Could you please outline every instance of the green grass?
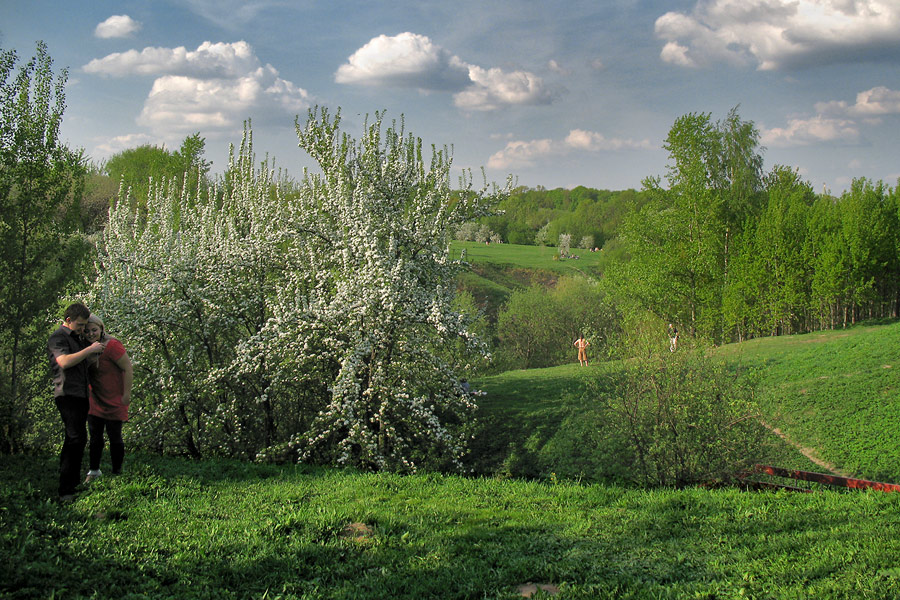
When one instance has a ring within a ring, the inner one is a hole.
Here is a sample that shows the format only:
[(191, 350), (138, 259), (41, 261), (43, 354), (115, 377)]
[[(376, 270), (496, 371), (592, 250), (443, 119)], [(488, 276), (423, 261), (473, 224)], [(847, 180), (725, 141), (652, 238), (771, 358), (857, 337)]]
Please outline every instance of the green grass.
[[(588, 481), (609, 473), (608, 465), (598, 464), (605, 460), (602, 450), (604, 439), (598, 436), (576, 437), (586, 435), (584, 431), (572, 432), (566, 422), (579, 422), (587, 417), (596, 399), (589, 394), (590, 384), (606, 373), (622, 369), (621, 361), (605, 362), (595, 362), (585, 369), (575, 362), (555, 367), (510, 371), (477, 380), (476, 387), (485, 391), (486, 395), (478, 399), (480, 430), (474, 441), (470, 465), (476, 473), (539, 478), (560, 477)], [(820, 472), (824, 470), (776, 434), (770, 433), (764, 437), (764, 445), (758, 453), (762, 461), (786, 468)]]
[[(222, 460), (194, 461), (129, 454), (125, 476), (102, 478), (67, 506), (55, 502), (56, 457), (6, 456), (0, 462), (0, 597), (16, 599), (77, 598), (256, 598), (260, 599), (441, 598), (517, 598), (521, 586), (530, 582), (555, 585), (561, 598), (816, 598), (896, 598), (900, 583), (900, 494), (827, 490), (820, 493), (742, 492), (736, 489), (639, 490), (576, 479), (582, 465), (568, 458), (585, 450), (561, 445), (560, 430), (585, 407), (588, 379), (622, 365), (598, 362), (585, 369), (573, 363), (557, 367), (504, 373), (474, 383), (487, 394), (480, 398), (479, 420), (483, 425), (469, 466), (490, 476), (368, 474), (347, 470), (249, 464)], [(762, 340), (719, 347), (714, 353), (734, 365), (760, 369), (759, 403), (771, 424), (854, 475), (898, 481), (897, 400), (900, 323)], [(769, 452), (779, 466), (819, 470), (793, 448), (772, 435)]]
[(900, 481), (900, 465), (896, 462), (900, 452), (900, 364), (897, 351), (900, 346), (900, 321), (894, 324), (873, 326), (861, 325), (843, 330), (819, 332), (801, 335), (757, 339), (720, 348), (718, 354), (735, 363), (759, 367), (762, 376), (759, 401), (772, 426), (777, 427), (797, 443), (815, 450), (819, 457), (853, 476), (890, 481)]
[(204, 461), (129, 456), (129, 474), (101, 480), (72, 504), (60, 505), (47, 499), (54, 487), (55, 459), (22, 456), (4, 459), (0, 471), (0, 596), (7, 598), (282, 598), (517, 598), (519, 586), (530, 582), (551, 584), (560, 589), (559, 598), (895, 598), (900, 584), (900, 495), (876, 493), (744, 493), (734, 490), (626, 490), (608, 486), (431, 475), (406, 476)]
[(485, 263), (531, 270), (542, 270), (560, 274), (595, 273), (602, 261), (602, 252), (593, 253), (587, 250), (575, 248), (569, 252), (580, 257), (576, 259), (553, 260), (558, 253), (558, 248), (554, 247), (510, 244), (486, 244), (474, 242), (453, 241), (451, 245), (451, 258), (459, 258), (462, 249), (466, 248), (466, 260), (474, 265)]

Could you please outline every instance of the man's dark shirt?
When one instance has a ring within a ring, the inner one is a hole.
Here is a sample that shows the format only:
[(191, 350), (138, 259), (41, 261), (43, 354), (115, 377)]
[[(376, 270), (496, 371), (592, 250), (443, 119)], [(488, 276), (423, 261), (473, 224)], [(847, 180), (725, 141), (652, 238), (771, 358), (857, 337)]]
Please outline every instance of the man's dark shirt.
[(82, 398), (88, 398), (88, 378), (87, 361), (83, 361), (76, 365), (66, 369), (62, 369), (56, 360), (58, 356), (76, 353), (89, 345), (65, 326), (61, 326), (51, 335), (48, 341), (48, 352), (54, 387), (54, 397), (71, 396)]

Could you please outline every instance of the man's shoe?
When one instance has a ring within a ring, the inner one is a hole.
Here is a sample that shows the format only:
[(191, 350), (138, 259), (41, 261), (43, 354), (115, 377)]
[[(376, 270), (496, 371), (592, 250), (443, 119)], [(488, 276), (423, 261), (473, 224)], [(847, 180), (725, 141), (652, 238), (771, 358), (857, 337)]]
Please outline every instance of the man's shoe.
[(75, 498), (76, 498), (75, 494), (64, 494), (59, 496), (59, 502), (62, 504), (68, 504), (74, 502)]
[(100, 470), (89, 470), (89, 471), (84, 482), (86, 485), (97, 479), (103, 474)]

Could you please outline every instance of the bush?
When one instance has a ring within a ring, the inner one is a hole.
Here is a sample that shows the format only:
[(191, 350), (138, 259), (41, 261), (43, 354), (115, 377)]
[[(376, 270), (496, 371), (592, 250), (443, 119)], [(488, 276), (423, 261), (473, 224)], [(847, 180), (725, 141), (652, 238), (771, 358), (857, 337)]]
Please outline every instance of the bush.
[(498, 315), (497, 333), (510, 368), (528, 368), (552, 366), (575, 360), (576, 353), (572, 343), (583, 333), (590, 345), (588, 352), (589, 361), (608, 357), (617, 340), (618, 332), (618, 315), (609, 298), (595, 281), (582, 276), (567, 276), (559, 279), (555, 287), (551, 288), (536, 284), (513, 293)]
[[(619, 441), (619, 451), (614, 464), (625, 467), (626, 479), (643, 486), (683, 486), (714, 480), (727, 480), (757, 460), (766, 432), (758, 422), (751, 384), (726, 370), (725, 366), (706, 357), (702, 349), (679, 350), (673, 354), (661, 345), (647, 357), (634, 359), (615, 375), (599, 377), (593, 388), (601, 393), (589, 398), (602, 414), (604, 435)], [(577, 429), (579, 420), (571, 420), (570, 426)]]
[(681, 487), (701, 483), (732, 480), (737, 473), (764, 458), (767, 432), (758, 421), (750, 377), (738, 377), (704, 355), (703, 348), (672, 353), (661, 344), (649, 355), (623, 362), (615, 369), (585, 371), (586, 392), (580, 401), (573, 399), (558, 430), (532, 459), (538, 463), (537, 471), (545, 476), (552, 472), (563, 478), (635, 485), (642, 487)]

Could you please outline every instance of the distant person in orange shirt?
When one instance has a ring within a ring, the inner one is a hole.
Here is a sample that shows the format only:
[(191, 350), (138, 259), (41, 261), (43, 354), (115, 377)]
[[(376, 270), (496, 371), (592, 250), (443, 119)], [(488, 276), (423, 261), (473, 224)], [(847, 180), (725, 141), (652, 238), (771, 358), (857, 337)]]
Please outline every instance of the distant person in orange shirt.
[(583, 335), (579, 335), (581, 336), (574, 342), (574, 346), (578, 349), (578, 359), (581, 366), (588, 366), (588, 361), (586, 355), (586, 349), (589, 345), (589, 342), (585, 339)]

